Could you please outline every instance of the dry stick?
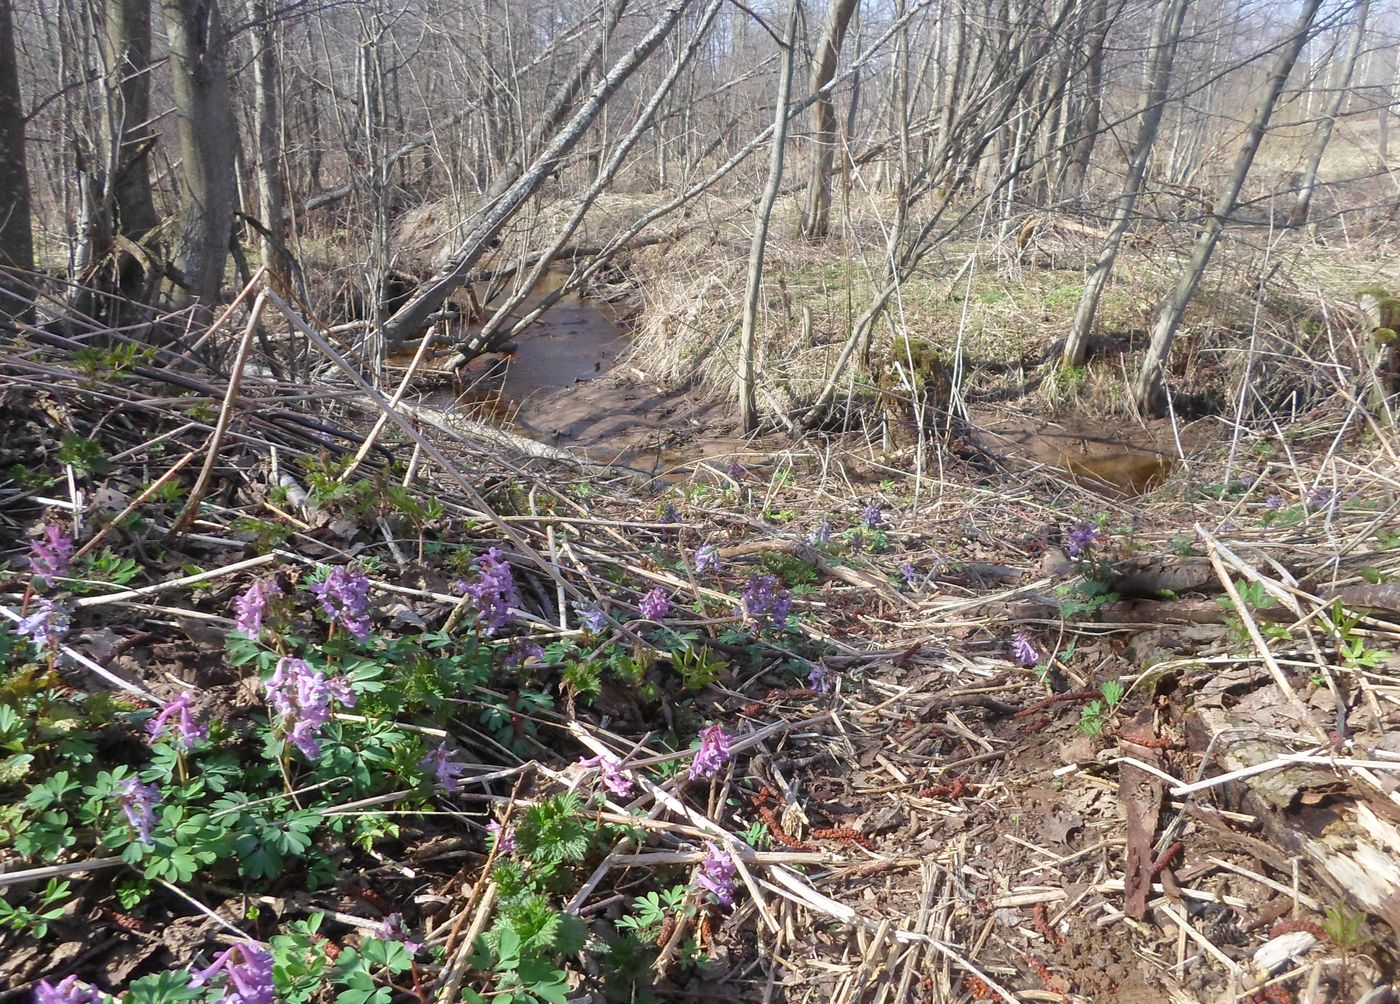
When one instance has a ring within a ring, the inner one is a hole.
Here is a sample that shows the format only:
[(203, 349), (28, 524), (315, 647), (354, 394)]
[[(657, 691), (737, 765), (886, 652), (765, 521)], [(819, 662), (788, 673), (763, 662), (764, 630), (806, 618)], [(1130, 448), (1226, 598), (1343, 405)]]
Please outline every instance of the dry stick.
[(74, 560), (79, 559), (93, 550), (115, 527), (123, 525), (125, 519), (157, 491), (195, 457), (196, 453), (192, 451), (187, 453), (181, 458), (158, 479), (152, 483), (145, 489), (116, 517), (74, 554)]
[(264, 293), (293, 325), (325, 354), (349, 377), (353, 384), (413, 441), (455, 482), (475, 507), (493, 523), (518, 550), (536, 564), (539, 570), (557, 582), (564, 582), (565, 588), (574, 599), (583, 599), (582, 594), (572, 585), (563, 580), (559, 572), (487, 504), (445, 454), (429, 441), (406, 419), (396, 410), (389, 406), (388, 401), (359, 374), (350, 363), (304, 320), (275, 292), (268, 290)]
[(201, 334), (199, 338), (182, 353), (176, 361), (188, 361), (192, 354), (227, 323), (237, 309), (252, 291), (266, 272), (266, 266), (260, 266), (258, 270), (251, 276), (248, 282), (220, 316)]
[[(389, 409), (397, 408), (411, 383), (421, 362), (425, 358), (438, 329), (435, 323), (420, 341), (419, 347), (388, 404)], [(344, 483), (356, 472), (377, 441), (388, 419), (388, 412), (381, 412), (370, 432), (363, 442), (349, 466), (337, 480)]]
[(104, 858), (75, 861), (0, 874), (0, 889), (15, 884), (42, 881), (59, 876), (106, 869), (123, 865), (125, 861), (120, 857), (108, 857)]
[(185, 506), (175, 521), (166, 537), (167, 542), (179, 539), (194, 519), (202, 499), (208, 488), (239, 393), (244, 369), (261, 313), (266, 303), (266, 293), (260, 293), (254, 302), (239, 346), (217, 423), (209, 444), (204, 466)]
[(277, 558), (277, 553), (269, 553), (221, 567), (127, 591), (101, 596), (94, 596), (79, 598), (74, 603), (75, 608), (82, 608), (109, 604), (164, 592), (201, 582), (272, 562)]

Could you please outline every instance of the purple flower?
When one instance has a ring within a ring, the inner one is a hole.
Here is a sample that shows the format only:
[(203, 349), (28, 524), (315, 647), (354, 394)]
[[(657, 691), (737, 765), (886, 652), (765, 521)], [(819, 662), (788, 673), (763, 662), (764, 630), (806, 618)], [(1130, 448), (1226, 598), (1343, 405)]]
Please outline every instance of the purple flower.
[(176, 748), (187, 751), (193, 748), (195, 744), (207, 738), (209, 728), (196, 722), (192, 713), (193, 696), (188, 690), (163, 705), (156, 716), (146, 723), (149, 744), (155, 744), (169, 728)]
[(859, 520), (867, 529), (874, 530), (883, 525), (884, 517), (882, 509), (878, 502), (872, 500), (863, 507), (859, 515)]
[(1091, 523), (1081, 522), (1072, 527), (1068, 537), (1066, 550), (1069, 556), (1078, 557), (1090, 548), (1098, 540), (1099, 532)]
[(899, 570), (907, 589), (914, 589), (919, 581), (920, 574), (917, 568), (910, 562), (906, 561), (901, 565)]
[(792, 604), (790, 594), (780, 586), (775, 576), (758, 574), (750, 578), (741, 591), (739, 613), (752, 628), (759, 631), (765, 627), (785, 628)]
[(731, 457), (724, 468), (724, 473), (733, 480), (740, 481), (746, 477), (747, 471), (737, 457)]
[(486, 555), (477, 558), (478, 576), (474, 582), (462, 584), (462, 590), (470, 599), (478, 615), (478, 622), (482, 627), (482, 633), (488, 637), (494, 636), (513, 622), (514, 618), (511, 608), (521, 603), (509, 564), (505, 562), (499, 549), (491, 548)]
[(196, 974), (190, 985), (198, 988), (222, 970), (225, 976), (224, 995), (220, 1004), (275, 1004), (276, 994), (273, 976), (273, 961), (271, 956), (259, 943), (249, 940), (234, 946), (219, 955), (211, 966)]
[(820, 663), (812, 665), (809, 671), (806, 686), (807, 690), (817, 693), (826, 693), (830, 691), (831, 685), (827, 668)]
[(515, 826), (502, 827), (499, 821), (493, 820), (486, 826), (487, 831), (494, 837), (494, 845), (498, 853), (507, 855), (515, 853), (516, 849), (515, 832)]
[(101, 995), (91, 987), (79, 983), (75, 975), (69, 975), (60, 980), (56, 986), (50, 984), (45, 980), (41, 980), (35, 990), (33, 1000), (35, 1004), (101, 1004)]
[(810, 533), (808, 537), (808, 543), (817, 546), (829, 544), (831, 540), (832, 530), (832, 524), (828, 521), (824, 521)]
[(356, 698), (344, 677), (329, 679), (321, 671), (313, 669), (303, 660), (285, 656), (278, 660), (274, 673), (266, 683), (267, 698), (280, 720), (280, 727), (287, 738), (310, 760), (317, 760), (321, 750), (320, 729), (330, 720), (332, 700), (353, 708)]
[(310, 589), (319, 599), (323, 609), (332, 623), (340, 623), (353, 637), (362, 642), (368, 639), (371, 627), (368, 612), (369, 579), (362, 571), (345, 566), (335, 566), (323, 581), (311, 584)]
[(29, 637), (36, 652), (42, 654), (56, 647), (68, 633), (71, 623), (70, 612), (60, 604), (47, 597), (40, 597), (33, 612), (19, 621), (16, 630), (19, 635)]
[(1284, 501), (1280, 494), (1275, 493), (1270, 495), (1265, 499), (1264, 503), (1267, 509), (1272, 510), (1278, 510), (1283, 507)]
[(697, 885), (709, 892), (719, 904), (726, 906), (733, 906), (736, 884), (736, 868), (729, 854), (712, 842), (705, 841), (707, 855), (701, 864), (695, 880)]
[(695, 570), (697, 574), (705, 574), (711, 572), (719, 572), (721, 564), (718, 549), (710, 545), (706, 545), (697, 549), (695, 553)]
[(420, 765), (427, 773), (431, 774), (436, 784), (446, 791), (457, 791), (461, 786), (460, 778), (466, 771), (466, 765), (454, 759), (452, 751), (444, 741), (420, 760)]
[(658, 586), (646, 593), (639, 602), (639, 608), (640, 616), (644, 619), (658, 622), (664, 620), (670, 610), (670, 603), (662, 587)]
[(1317, 488), (1310, 493), (1307, 500), (1311, 508), (1322, 510), (1328, 510), (1336, 508), (1339, 497), (1335, 491), (1324, 488)]
[(47, 524), (42, 527), (42, 536), (30, 541), (31, 554), (28, 560), (32, 574), (47, 587), (52, 588), (55, 580), (66, 575), (72, 559), (74, 543), (57, 524)]
[(275, 579), (256, 580), (244, 593), (236, 597), (233, 604), (236, 622), (236, 629), (250, 639), (256, 641), (260, 636), (265, 608), (269, 598), (274, 595), (281, 595), (283, 591)]
[(731, 758), (730, 745), (730, 738), (719, 724), (704, 729), (700, 735), (700, 743), (689, 769), (690, 780), (714, 778), (725, 767)]
[(596, 606), (576, 607), (579, 616), (588, 630), (595, 634), (601, 633), (606, 627), (607, 621), (605, 613)]
[(1029, 667), (1036, 665), (1039, 661), (1039, 655), (1025, 630), (1019, 630), (1013, 638), (1010, 647), (1013, 658), (1022, 666)]
[(403, 919), (401, 913), (390, 913), (380, 923), (375, 930), (374, 936), (380, 940), (400, 942), (412, 954), (416, 954), (422, 947), (422, 943), (408, 939), (403, 928)]
[(154, 806), (162, 800), (159, 790), (152, 785), (143, 785), (135, 778), (129, 778), (118, 783), (116, 790), (119, 805), (129, 824), (136, 833), (140, 844), (152, 845), (151, 828), (154, 822)]
[(629, 797), (633, 793), (634, 783), (617, 758), (608, 754), (601, 754), (594, 757), (580, 760), (578, 765), (585, 769), (599, 768), (605, 785), (613, 794), (623, 798)]

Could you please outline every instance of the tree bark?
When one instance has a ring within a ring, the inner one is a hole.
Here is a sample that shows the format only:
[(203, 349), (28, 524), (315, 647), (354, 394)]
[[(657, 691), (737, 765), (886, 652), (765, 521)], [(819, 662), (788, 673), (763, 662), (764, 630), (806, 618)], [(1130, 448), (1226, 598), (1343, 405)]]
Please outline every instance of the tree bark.
[(1086, 63), (1084, 104), (1071, 133), (1075, 138), (1067, 160), (1061, 191), (1065, 199), (1077, 199), (1081, 196), (1100, 129), (1103, 89), (1104, 50), (1112, 22), (1108, 15), (1108, 0), (1096, 0), (1089, 13), (1091, 34), (1089, 54)]
[(272, 274), (287, 282), (291, 265), (287, 254), (287, 221), (285, 217), (285, 185), (281, 165), (282, 156), (281, 143), (282, 127), (280, 97), (279, 31), (275, 12), (269, 0), (252, 0), (253, 74), (253, 117), (256, 136), (256, 167), (259, 217), (265, 230), (261, 240), (263, 263)]
[(788, 115), (796, 47), (796, 32), (801, 0), (790, 0), (782, 61), (780, 68), (767, 181), (757, 209), (749, 259), (740, 343), (737, 389), (740, 422), (746, 435), (757, 430), (756, 377), (756, 351), (758, 302), (761, 294), (763, 269), (767, 237), (772, 210), (781, 186)]
[(1160, 416), (1166, 413), (1166, 398), (1163, 386), (1164, 369), (1176, 331), (1210, 261), (1227, 221), (1233, 212), (1246, 177), (1267, 129), (1273, 110), (1299, 54), (1306, 42), (1321, 0), (1304, 0), (1291, 36), (1279, 49), (1274, 66), (1231, 172), (1206, 219), (1194, 253), (1169, 298), (1159, 311), (1148, 349), (1133, 389), (1134, 403), (1140, 412)]
[(29, 188), (25, 155), (25, 122), (15, 56), (12, 0), (0, 0), (0, 318), (28, 319), (32, 316), (33, 276), (34, 267)]
[(1134, 207), (1141, 190), (1165, 106), (1168, 86), (1181, 30), (1190, 0), (1174, 0), (1173, 4), (1165, 9), (1154, 33), (1155, 42), (1147, 91), (1127, 176), (1115, 207), (1107, 238), (1083, 292), (1061, 357), (1066, 365), (1079, 366), (1083, 364), (1098, 305), (1113, 269), (1122, 239), (1131, 222)]
[(177, 178), (181, 204), (179, 236), (174, 259), (186, 295), (206, 314), (218, 300), (226, 266), (237, 195), (235, 170), (236, 124), (232, 111), (227, 65), (228, 40), (217, 0), (160, 0), (169, 41), (178, 135), (182, 162)]
[(1343, 103), (1350, 92), (1350, 85), (1362, 45), (1369, 13), (1370, 0), (1360, 0), (1356, 7), (1353, 31), (1340, 73), (1315, 134), (1303, 167), (1294, 205), (1290, 213), (1288, 226), (1299, 227), (1307, 221), (1311, 201), (1316, 188), (1318, 171)]
[(107, 130), (112, 149), (108, 154), (114, 233), (137, 242), (157, 226), (159, 219), (155, 208), (150, 179), (150, 153), (154, 140), (150, 110), (151, 36), (151, 14), (149, 0), (107, 0), (103, 35), (108, 71), (113, 77), (115, 86), (107, 103), (107, 112), (110, 117)]
[[(814, 239), (824, 238), (829, 232), (832, 175), (836, 135), (836, 115), (832, 96), (827, 92), (815, 102), (812, 108), (813, 137), (811, 151), (811, 164), (802, 232), (803, 236)], [(820, 94), (836, 73), (848, 28), (859, 4), (859, 0), (830, 0), (811, 75), (811, 91)]]

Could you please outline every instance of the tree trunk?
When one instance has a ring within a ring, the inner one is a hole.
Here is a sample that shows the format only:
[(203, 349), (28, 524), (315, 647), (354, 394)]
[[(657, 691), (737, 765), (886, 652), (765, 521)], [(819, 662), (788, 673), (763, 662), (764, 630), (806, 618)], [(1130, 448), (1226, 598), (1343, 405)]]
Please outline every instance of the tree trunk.
[(672, 0), (661, 13), (655, 26), (618, 60), (572, 117), (515, 183), (488, 206), (481, 219), (454, 253), (448, 265), (387, 321), (384, 327), (386, 347), (391, 350), (400, 342), (424, 328), (429, 318), (442, 307), (448, 296), (464, 282), (477, 261), (527, 198), (539, 188), (588, 130), (610, 98), (649, 57), (690, 6), (693, 0)]
[(1112, 22), (1108, 15), (1108, 0), (1096, 0), (1090, 11), (1090, 49), (1086, 63), (1084, 104), (1071, 133), (1075, 138), (1067, 160), (1061, 191), (1063, 199), (1077, 199), (1081, 196), (1100, 128), (1103, 88), (1104, 49)]
[[(836, 118), (833, 97), (828, 93), (818, 99), (812, 107), (813, 134), (811, 167), (802, 235), (814, 239), (824, 238), (829, 230), (832, 176), (836, 135)], [(811, 89), (814, 94), (820, 92), (834, 77), (849, 26), (860, 0), (830, 0), (823, 31), (812, 68)]]
[(737, 388), (740, 420), (745, 434), (757, 431), (756, 383), (756, 328), (767, 236), (772, 210), (781, 186), (791, 87), (795, 59), (796, 37), (800, 0), (790, 0), (782, 61), (780, 69), (767, 181), (757, 209), (749, 260), (741, 333)]
[(260, 222), (265, 230), (262, 236), (262, 262), (274, 276), (289, 281), (290, 265), (287, 253), (287, 222), (284, 218), (285, 186), (281, 165), (282, 154), (281, 145), (282, 128), (280, 98), (279, 34), (275, 11), (270, 0), (252, 0), (253, 74), (253, 114), (256, 143), (256, 168)]
[(154, 204), (150, 179), (150, 151), (155, 140), (150, 111), (151, 37), (150, 6), (148, 0), (108, 0), (105, 7), (104, 42), (109, 73), (113, 76), (115, 86), (106, 106), (112, 121), (108, 125), (108, 141), (114, 145), (107, 158), (110, 173), (114, 233), (138, 242), (160, 222)]
[(1304, 0), (1292, 35), (1279, 49), (1273, 70), (1258, 105), (1231, 173), (1207, 217), (1195, 250), (1187, 267), (1180, 277), (1170, 297), (1158, 313), (1148, 350), (1133, 389), (1134, 402), (1140, 412), (1161, 416), (1166, 413), (1166, 399), (1163, 384), (1164, 369), (1176, 331), (1210, 260), (1228, 219), (1233, 212), (1246, 177), (1267, 129), (1274, 107), (1301, 50), (1306, 42), (1321, 0)]
[(218, 300), (224, 276), (237, 197), (235, 169), (236, 124), (232, 111), (227, 65), (228, 41), (217, 0), (160, 0), (169, 43), (177, 125), (182, 164), (177, 179), (181, 202), (179, 235), (174, 259), (187, 297), (198, 304), (205, 316)]
[(1177, 0), (1164, 11), (1154, 33), (1155, 43), (1145, 100), (1127, 176), (1116, 204), (1108, 235), (1096, 265), (1087, 282), (1076, 311), (1062, 356), (1065, 365), (1078, 366), (1083, 364), (1099, 301), (1110, 277), (1122, 239), (1131, 221), (1134, 207), (1141, 190), (1165, 106), (1168, 86), (1184, 19), (1190, 0)]
[(29, 191), (25, 154), (25, 122), (15, 56), (12, 0), (0, 0), (0, 318), (28, 319), (32, 316), (33, 276), (34, 266)]
[(1356, 8), (1353, 32), (1340, 72), (1308, 152), (1302, 171), (1295, 202), (1289, 216), (1288, 225), (1293, 227), (1300, 226), (1307, 221), (1311, 200), (1316, 188), (1318, 171), (1343, 103), (1350, 92), (1350, 85), (1363, 41), (1369, 12), (1370, 0), (1360, 0)]

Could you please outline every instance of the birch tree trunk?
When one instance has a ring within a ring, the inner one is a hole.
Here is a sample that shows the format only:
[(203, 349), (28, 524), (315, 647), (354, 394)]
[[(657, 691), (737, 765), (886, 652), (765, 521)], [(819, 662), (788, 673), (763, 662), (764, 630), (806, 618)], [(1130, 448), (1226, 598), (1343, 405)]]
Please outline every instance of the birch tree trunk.
[(1339, 75), (1324, 111), (1303, 166), (1295, 203), (1289, 215), (1288, 226), (1299, 227), (1307, 221), (1311, 201), (1316, 188), (1318, 171), (1343, 103), (1350, 93), (1350, 85), (1362, 45), (1368, 19), (1370, 0), (1360, 0), (1356, 7), (1352, 36)]
[[(833, 98), (828, 92), (816, 101), (812, 109), (813, 134), (810, 173), (802, 230), (803, 236), (814, 239), (824, 238), (829, 230), (831, 187), (836, 137), (836, 117)], [(859, 0), (830, 0), (811, 75), (811, 91), (819, 94), (835, 76), (848, 28), (859, 4)]]
[(0, 318), (28, 319), (31, 315), (33, 258), (30, 201), (25, 149), (25, 121), (16, 65), (13, 29), (13, 0), (0, 0)]
[(746, 434), (756, 431), (758, 422), (756, 399), (756, 329), (767, 237), (773, 207), (781, 186), (791, 87), (795, 59), (796, 37), (800, 0), (790, 0), (774, 116), (767, 181), (757, 209), (749, 259), (740, 341), (737, 393), (741, 425)]
[(1131, 222), (1134, 207), (1140, 194), (1163, 113), (1174, 60), (1184, 20), (1190, 0), (1175, 0), (1164, 12), (1154, 31), (1154, 50), (1145, 100), (1127, 176), (1116, 204), (1105, 243), (1081, 296), (1062, 355), (1065, 365), (1078, 366), (1083, 364), (1099, 301), (1111, 275), (1122, 240)]
[(174, 258), (188, 298), (198, 303), (205, 315), (218, 300), (228, 254), (237, 195), (235, 170), (236, 124), (232, 111), (227, 64), (228, 41), (217, 0), (160, 0), (169, 43), (178, 134), (182, 164), (177, 179), (181, 202), (179, 238)]
[(1140, 412), (1160, 416), (1167, 412), (1163, 376), (1175, 333), (1217, 245), (1226, 223), (1233, 212), (1245, 180), (1264, 135), (1278, 98), (1305, 43), (1320, 5), (1320, 0), (1304, 0), (1291, 36), (1278, 51), (1273, 69), (1260, 99), (1231, 173), (1208, 214), (1192, 257), (1169, 298), (1160, 309), (1153, 328), (1151, 340), (1133, 389), (1134, 403)]

